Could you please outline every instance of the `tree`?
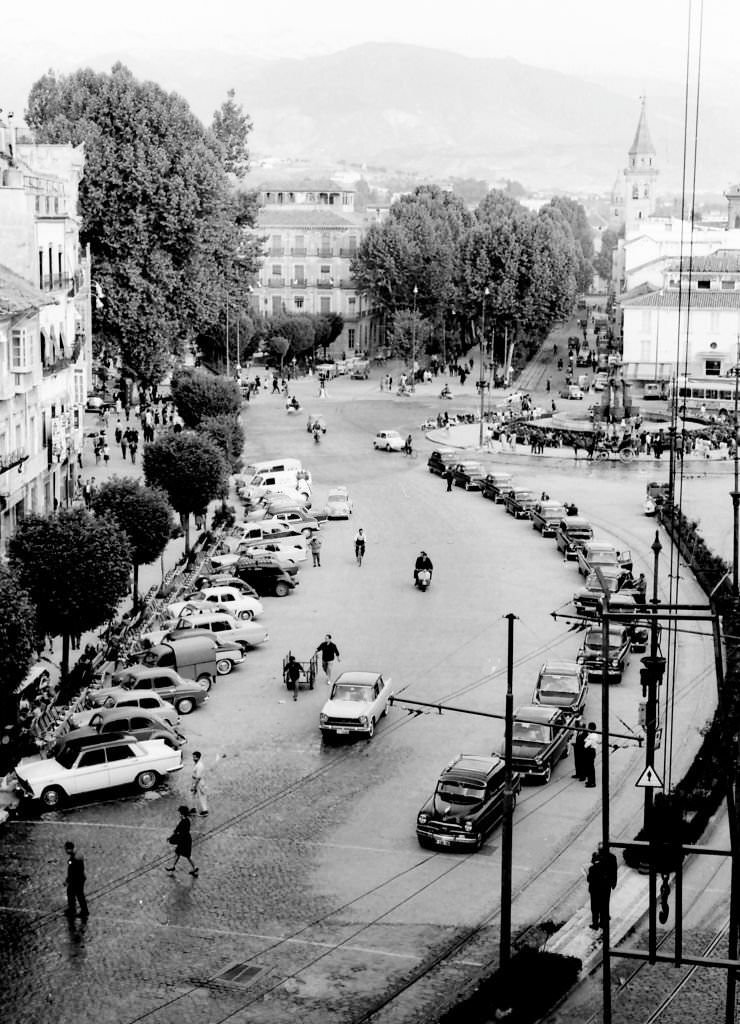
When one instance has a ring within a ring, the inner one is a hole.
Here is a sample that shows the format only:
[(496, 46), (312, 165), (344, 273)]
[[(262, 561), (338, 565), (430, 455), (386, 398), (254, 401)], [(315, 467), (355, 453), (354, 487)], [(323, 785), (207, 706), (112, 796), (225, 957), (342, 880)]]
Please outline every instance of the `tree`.
[(273, 355), (279, 358), (281, 376), (283, 372), (283, 366), (284, 360), (290, 348), (290, 343), (288, 338), (278, 334), (268, 338), (267, 343), (269, 349)]
[(85, 144), (85, 172), (80, 184), (81, 241), (91, 246), (96, 278), (105, 296), (101, 308), (93, 308), (96, 344), (119, 354), (126, 374), (147, 385), (159, 382), (169, 368), (170, 357), (218, 319), (227, 294), (233, 294), (236, 263), (251, 274), (257, 267), (258, 242), (240, 229), (248, 207), (233, 195), (223, 163), (224, 151), (221, 142), (197, 120), (184, 100), (150, 82), (138, 82), (127, 68), (117, 63), (109, 75), (86, 69), (64, 76), (49, 72), (33, 85), (25, 117), (38, 142)]
[(93, 509), (97, 516), (108, 516), (124, 533), (128, 539), (133, 563), (133, 603), (134, 611), (138, 610), (139, 599), (138, 590), (138, 573), (140, 564), (149, 564), (162, 554), (170, 538), (172, 510), (165, 494), (161, 491), (146, 487), (136, 479), (114, 476), (103, 484), (93, 499)]
[(143, 458), (145, 478), (149, 486), (160, 488), (167, 494), (171, 504), (180, 515), (184, 527), (186, 552), (190, 551), (189, 523), (191, 514), (202, 512), (213, 499), (226, 494), (228, 469), (222, 453), (211, 438), (191, 430), (179, 432), (170, 431), (161, 435), (153, 442), (145, 446)]
[(563, 217), (571, 230), (576, 246), (578, 264), (576, 274), (576, 282), (578, 291), (585, 293), (589, 291), (592, 285), (594, 268), (593, 263), (594, 254), (593, 231), (587, 217), (584, 207), (576, 201), (566, 197), (559, 196), (554, 198), (539, 212), (543, 212), (548, 209), (557, 210)]
[(238, 415), (226, 414), (204, 418), (199, 425), (199, 431), (214, 442), (222, 453), (232, 474), (238, 472), (241, 466), (241, 457), (244, 446), (244, 432)]
[(14, 692), (27, 674), (37, 647), (36, 614), (28, 594), (20, 585), (14, 573), (4, 567), (0, 568), (0, 725), (9, 722), (14, 709)]
[(199, 369), (186, 368), (173, 375), (171, 383), (171, 394), (179, 414), (187, 427), (197, 427), (205, 417), (238, 414), (241, 408), (241, 397), (238, 385), (234, 382)]
[(315, 321), (315, 329), (314, 348), (323, 348), (325, 358), (327, 350), (342, 333), (344, 322), (341, 314), (335, 313), (318, 314)]
[(249, 170), (249, 159), (247, 140), (253, 126), (249, 117), (244, 114), (243, 107), (234, 101), (235, 91), (232, 87), (227, 93), (227, 98), (218, 110), (214, 112), (211, 130), (223, 149), (223, 162), (225, 170), (239, 178), (243, 178)]
[(601, 278), (607, 282), (611, 281), (613, 258), (618, 242), (618, 237), (617, 232), (612, 229), (607, 228), (603, 232), (600, 239), (601, 243), (600, 248), (593, 261), (594, 272)]
[(36, 622), (40, 635), (63, 636), (62, 678), (66, 680), (69, 664), (69, 636), (93, 629), (114, 615), (121, 600), (128, 592), (132, 562), (129, 542), (123, 531), (108, 518), (97, 518), (85, 510), (63, 510), (50, 516), (30, 515), (23, 520), (8, 545), (9, 562), (21, 586), (27, 591), (36, 607)]
[(415, 320), (413, 311), (398, 311), (394, 319), (391, 336), (394, 353), (407, 361), (410, 367), (414, 351), (416, 352), (417, 362), (420, 353), (428, 350), (432, 331), (431, 324), (417, 313)]

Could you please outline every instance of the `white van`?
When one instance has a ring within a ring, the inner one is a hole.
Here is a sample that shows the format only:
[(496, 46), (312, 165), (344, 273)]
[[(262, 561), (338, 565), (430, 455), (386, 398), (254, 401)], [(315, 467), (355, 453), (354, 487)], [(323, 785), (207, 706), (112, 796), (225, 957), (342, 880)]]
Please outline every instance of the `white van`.
[(292, 458), (277, 458), (274, 459), (256, 462), (247, 465), (244, 472), (248, 478), (260, 473), (277, 473), (289, 471), (297, 473), (302, 471), (302, 464), (300, 460)]

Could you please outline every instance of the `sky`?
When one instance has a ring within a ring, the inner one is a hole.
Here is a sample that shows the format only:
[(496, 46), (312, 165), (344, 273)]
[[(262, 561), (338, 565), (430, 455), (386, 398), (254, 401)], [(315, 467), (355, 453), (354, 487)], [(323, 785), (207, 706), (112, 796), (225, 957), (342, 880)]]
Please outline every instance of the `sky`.
[[(510, 57), (523, 62), (576, 74), (640, 77), (680, 82), (684, 74), (687, 15), (691, 0), (517, 0), (463, 0), (374, 0), (369, 4), (348, 3), (344, 0), (324, 0), (319, 6), (293, 0), (259, 4), (243, 0), (131, 0), (120, 4), (98, 0), (36, 0), (32, 3), (5, 5), (0, 30), (3, 54), (24, 58), (29, 84), (50, 65), (66, 71), (118, 48), (130, 51), (167, 48), (193, 52), (206, 47), (266, 57), (297, 57), (334, 51), (366, 41), (401, 42), (446, 49), (476, 57)], [(732, 76), (736, 43), (740, 35), (740, 4), (735, 0), (706, 0), (704, 19), (704, 73), (711, 88), (718, 88)], [(0, 106), (4, 106), (1, 90), (9, 88), (0, 68)], [(703, 0), (692, 0), (695, 20)]]

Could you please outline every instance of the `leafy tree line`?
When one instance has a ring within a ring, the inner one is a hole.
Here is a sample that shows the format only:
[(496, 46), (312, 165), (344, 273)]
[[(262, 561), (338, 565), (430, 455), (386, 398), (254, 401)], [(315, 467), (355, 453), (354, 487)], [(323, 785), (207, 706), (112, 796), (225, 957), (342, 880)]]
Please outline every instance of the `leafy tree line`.
[(125, 373), (142, 384), (157, 384), (168, 369), (171, 355), (180, 353), (184, 345), (219, 326), (228, 295), (246, 295), (247, 283), (257, 264), (258, 243), (241, 229), (255, 221), (256, 201), (254, 194), (234, 189), (233, 184), (248, 168), (247, 138), (252, 125), (230, 93), (207, 130), (180, 97), (151, 82), (139, 82), (120, 62), (107, 74), (84, 69), (62, 76), (50, 70), (32, 86), (25, 117), (39, 143), (85, 143), (85, 167), (79, 190), (82, 242), (90, 244), (96, 283), (102, 287), (103, 301), (92, 310), (96, 347), (119, 355)]
[(460, 353), (479, 341), (484, 322), (487, 347), (500, 364), (518, 347), (524, 350), (535, 347), (554, 323), (571, 313), (576, 293), (591, 285), (593, 249), (590, 231), (582, 206), (567, 199), (555, 198), (534, 215), (505, 192), (491, 190), (471, 213), (461, 199), (434, 186), (421, 186), (392, 205), (386, 221), (371, 227), (360, 245), (351, 270), (361, 290), (372, 298), (389, 328), (389, 333), (404, 356), (408, 352), (410, 334), (415, 340), (418, 353), (441, 351), (443, 337), (448, 351)]

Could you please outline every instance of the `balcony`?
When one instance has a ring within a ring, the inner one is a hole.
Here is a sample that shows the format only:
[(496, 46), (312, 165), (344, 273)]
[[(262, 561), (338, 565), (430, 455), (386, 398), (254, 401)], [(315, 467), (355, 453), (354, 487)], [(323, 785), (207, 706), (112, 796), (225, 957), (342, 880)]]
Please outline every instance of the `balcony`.
[(340, 288), (345, 289), (349, 289), (351, 290), (356, 288), (356, 285), (353, 279), (349, 278), (341, 278), (338, 283)]
[(335, 283), (333, 278), (319, 278), (316, 282), (316, 287), (322, 289), (329, 289), (335, 287)]
[(14, 468), (19, 467), (29, 458), (28, 451), (24, 448), (17, 448), (12, 451), (4, 453), (0, 453), (0, 474), (4, 474)]
[(352, 259), (357, 256), (357, 247), (348, 248), (339, 248), (339, 255), (341, 258)]
[(290, 255), (296, 257), (306, 257), (309, 251), (304, 247), (297, 247), (295, 248), (291, 248)]
[(318, 248), (315, 252), (315, 256), (322, 258), (332, 258), (335, 256), (335, 252), (330, 248)]
[(271, 247), (269, 251), (268, 255), (275, 257), (281, 257), (285, 255), (285, 249), (282, 247)]
[(296, 278), (291, 281), (291, 287), (296, 288), (307, 288), (309, 283), (307, 278)]
[(281, 276), (276, 276), (274, 277), (269, 277), (267, 283), (268, 287), (277, 288), (285, 288), (287, 283), (285, 278)]
[(63, 290), (68, 291), (74, 287), (74, 278), (67, 275), (58, 275), (43, 275), (41, 286), (41, 290), (50, 291)]

